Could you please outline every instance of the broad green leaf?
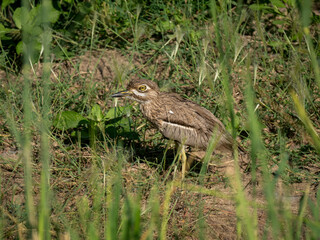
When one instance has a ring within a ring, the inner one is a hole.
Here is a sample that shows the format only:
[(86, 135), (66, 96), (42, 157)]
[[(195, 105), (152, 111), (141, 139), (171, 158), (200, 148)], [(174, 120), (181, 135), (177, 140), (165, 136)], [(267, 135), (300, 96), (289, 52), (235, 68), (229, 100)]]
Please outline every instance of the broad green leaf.
[(5, 26), (0, 23), (0, 39), (3, 40), (12, 40), (12, 35), (7, 35), (5, 34), (10, 33), (16, 36), (21, 34), (19, 33), (21, 33), (19, 29), (15, 28), (6, 28)]
[(55, 118), (53, 122), (53, 125), (57, 128), (61, 130), (65, 130), (75, 128), (79, 126), (80, 122), (84, 122), (87, 123), (88, 121), (87, 119), (80, 114), (76, 112), (72, 111), (64, 111)]
[(105, 116), (105, 119), (112, 119), (117, 117), (117, 108), (115, 107), (113, 107), (109, 109)]
[(40, 9), (40, 5), (38, 4), (37, 6), (32, 8), (29, 13), (29, 19), (27, 19), (31, 22), (28, 24), (33, 23), (32, 25), (39, 24), (35, 21), (41, 18), (39, 18)]
[(117, 121), (116, 126), (120, 127), (122, 130), (122, 132), (130, 132), (130, 128), (129, 119), (127, 118), (122, 118), (118, 123)]
[(4, 36), (5, 38), (5, 35), (8, 31), (0, 22), (0, 38), (1, 40)]
[(3, 0), (1, 6), (2, 11), (5, 7), (6, 7), (12, 3), (16, 2), (14, 1), (16, 0)]
[(110, 108), (108, 112), (106, 113), (105, 118), (106, 119), (111, 119), (124, 115), (128, 115), (126, 116), (130, 115), (131, 106), (123, 106), (121, 107), (114, 107)]
[(289, 7), (295, 7), (295, 4), (296, 0), (285, 0), (283, 1), (289, 5)]
[(130, 131), (130, 127), (129, 120), (128, 118), (120, 117), (116, 117), (118, 118), (113, 118), (105, 123), (107, 124), (105, 125), (109, 126), (113, 126), (119, 128), (121, 128), (121, 131)]
[[(52, 5), (51, 1), (50, 1), (46, 9), (45, 8), (46, 15), (42, 21), (46, 20), (45, 21), (47, 22), (54, 23), (59, 19), (60, 13), (60, 12), (55, 9)], [(39, 7), (39, 13), (41, 13), (42, 12), (44, 7), (42, 6), (44, 5), (38, 5)], [(40, 17), (39, 20), (41, 19)]]
[(115, 117), (117, 118), (113, 118), (111, 119), (106, 121), (106, 125), (113, 125), (121, 120), (123, 117)]
[(33, 38), (40, 39), (40, 35), (43, 34), (43, 30), (40, 26), (36, 26), (28, 25), (29, 26), (25, 26), (24, 29), (27, 32), (31, 35), (35, 37)]
[(90, 113), (88, 117), (88, 118), (96, 122), (100, 122), (102, 121), (104, 117), (101, 109), (99, 105), (97, 104), (95, 104), (92, 108)]
[(14, 12), (12, 17), (17, 28), (21, 29), (22, 25), (21, 23), (22, 11), (26, 12), (25, 13), (24, 17), (25, 16), (28, 14), (28, 10), (26, 8), (22, 7), (21, 8), (17, 8)]
[(23, 43), (21, 40), (16, 46), (16, 50), (17, 54), (22, 54), (23, 52)]
[(273, 6), (277, 7), (278, 8), (285, 8), (286, 6), (282, 1), (278, 0), (270, 0)]
[(51, 2), (50, 0), (49, 14), (48, 19), (50, 23), (54, 23), (58, 21), (60, 14), (60, 12), (53, 7)]
[(131, 106), (127, 106), (123, 107), (118, 107), (110, 108), (106, 115), (105, 114), (106, 124), (106, 132), (109, 136), (109, 137), (113, 138), (117, 136), (121, 136), (132, 140), (138, 139), (138, 134), (131, 131), (130, 123), (130, 119), (123, 116), (129, 116), (130, 114)]

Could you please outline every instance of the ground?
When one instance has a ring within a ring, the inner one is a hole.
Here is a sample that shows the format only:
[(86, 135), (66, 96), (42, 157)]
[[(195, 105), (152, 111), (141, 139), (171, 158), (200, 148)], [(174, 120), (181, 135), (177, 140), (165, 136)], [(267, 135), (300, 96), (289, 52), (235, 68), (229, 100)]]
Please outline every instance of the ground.
[[(239, 232), (237, 221), (235, 194), (230, 182), (223, 174), (210, 166), (202, 184), (199, 179), (201, 163), (197, 163), (184, 182), (179, 182), (174, 185), (169, 205), (170, 211), (167, 235), (168, 239), (199, 239), (201, 223), (205, 225), (206, 239), (236, 239)], [(51, 220), (58, 230), (63, 224), (61, 215), (68, 217), (77, 211), (77, 201), (84, 195), (89, 194), (95, 178), (99, 179), (99, 184), (108, 175), (108, 171), (114, 170), (117, 151), (124, 151), (107, 145), (106, 149), (99, 148), (96, 153), (86, 147), (68, 146), (64, 149), (61, 144), (61, 139), (55, 135), (51, 140), (51, 164), (50, 169), (51, 179), (50, 184), (53, 196), (53, 206)], [(148, 56), (140, 56), (130, 61), (117, 50), (102, 50), (87, 53), (64, 62), (54, 64), (51, 79), (56, 85), (52, 90), (64, 81), (75, 79), (85, 79), (67, 88), (68, 94), (76, 95), (84, 91), (83, 88), (94, 89), (95, 102), (101, 106), (104, 112), (114, 104), (110, 96), (112, 92), (125, 87), (129, 79), (137, 76), (126, 77), (134, 67), (144, 71), (143, 58), (147, 60)], [(163, 157), (167, 140), (163, 140), (158, 136), (160, 143), (157, 147), (149, 141), (159, 134), (151, 126), (147, 125), (144, 142), (135, 142), (130, 145), (133, 149), (127, 148), (121, 171), (124, 190), (130, 193), (141, 195), (141, 212), (146, 211), (151, 191), (156, 184), (159, 190), (160, 204), (162, 208), (167, 185), (179, 171), (170, 168), (174, 155), (174, 149), (170, 148), (167, 154), (168, 164), (161, 169), (158, 164)], [(25, 234), (25, 223), (20, 221), (21, 213), (17, 212), (17, 207), (24, 209), (24, 175), (21, 154), (16, 142), (8, 132), (5, 120), (1, 119), (1, 141), (0, 155), (2, 212), (8, 224), (4, 231), (8, 239), (14, 239)], [(248, 199), (256, 199), (248, 203), (251, 210), (258, 216), (259, 234), (262, 238), (268, 226), (266, 219), (267, 211), (264, 206), (265, 202), (262, 177), (258, 170), (257, 183), (252, 183), (251, 173), (242, 171), (242, 187)], [(292, 184), (284, 183), (279, 179), (274, 196), (277, 203), (289, 206), (294, 213), (298, 212), (300, 200), (307, 190), (311, 199), (315, 198), (316, 185), (312, 185), (313, 181), (305, 179)], [(39, 137), (34, 131), (33, 136), (33, 178), (34, 186), (33, 193), (36, 204), (39, 200), (39, 190), (41, 166), (39, 158)], [(159, 82), (168, 75), (164, 67), (159, 67), (155, 75)], [(237, 103), (243, 101), (240, 87), (234, 89), (233, 97)], [(319, 172), (319, 168), (311, 164), (308, 170), (311, 176)], [(51, 236), (62, 237), (64, 233), (53, 228)], [(185, 85), (182, 89), (187, 96), (189, 91), (194, 91), (191, 86)], [(41, 76), (41, 66), (35, 66), (37, 77)], [(160, 57), (153, 62), (162, 63)], [(35, 85), (40, 78), (34, 78)], [(8, 78), (2, 71), (1, 76)], [(139, 114), (132, 119), (140, 118)], [(256, 214), (253, 211), (258, 205)], [(85, 97), (80, 94), (79, 98)]]

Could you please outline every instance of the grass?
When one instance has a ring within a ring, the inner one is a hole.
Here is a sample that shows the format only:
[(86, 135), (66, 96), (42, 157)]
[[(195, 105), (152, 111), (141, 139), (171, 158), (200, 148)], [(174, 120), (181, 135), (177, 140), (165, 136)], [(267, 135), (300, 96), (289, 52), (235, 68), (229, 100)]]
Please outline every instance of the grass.
[[(44, 1), (39, 13), (43, 37), (43, 51), (30, 66), (37, 49), (28, 32), (22, 27), (22, 40), (27, 44), (20, 62), (13, 61), (12, 46), (2, 39), (1, 48), (8, 47), (1, 55), (5, 77), (0, 92), (0, 164), (1, 168), (0, 215), (0, 238), (5, 239), (175, 239), (220, 239), (228, 238), (251, 239), (271, 238), (276, 239), (317, 239), (320, 235), (319, 164), (320, 88), (319, 63), (319, 16), (314, 13), (311, 0), (306, 4), (272, 1), (266, 5), (234, 3), (230, 1), (169, 2), (159, 1), (144, 5), (128, 2), (61, 3), (59, 20), (49, 22), (50, 1)], [(203, 164), (197, 163), (184, 182), (177, 181), (175, 177), (180, 168), (173, 147), (142, 117), (137, 104), (120, 100), (118, 106), (133, 105), (119, 122), (115, 116), (108, 119), (114, 127), (96, 119), (90, 129), (95, 130), (96, 140), (90, 143), (86, 135), (86, 126), (64, 131), (53, 126), (54, 118), (65, 111), (74, 111), (84, 116), (91, 116), (92, 108), (98, 104), (106, 115), (115, 104), (109, 95), (123, 88), (130, 79), (142, 77), (156, 81), (163, 90), (176, 92), (210, 110), (223, 122), (232, 135), (248, 152), (250, 166), (245, 174), (238, 166), (242, 156), (235, 150), (235, 173), (228, 179), (219, 171), (213, 172), (208, 162), (214, 143), (209, 148)], [(7, 11), (12, 11), (16, 5), (8, 5)], [(51, 52), (57, 56), (52, 64)], [(130, 138), (134, 133), (140, 139)], [(23, 5), (31, 7), (26, 0)], [(13, 75), (17, 68), (22, 70)]]

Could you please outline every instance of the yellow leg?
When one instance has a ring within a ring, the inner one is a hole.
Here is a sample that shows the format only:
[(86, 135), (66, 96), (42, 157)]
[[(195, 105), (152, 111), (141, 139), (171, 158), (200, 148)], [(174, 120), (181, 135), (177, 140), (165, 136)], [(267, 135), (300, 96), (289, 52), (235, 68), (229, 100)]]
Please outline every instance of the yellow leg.
[(185, 177), (185, 174), (187, 170), (188, 172), (187, 165), (187, 158), (184, 145), (181, 145), (181, 150), (179, 159), (180, 157), (182, 164), (182, 181)]
[(189, 170), (194, 160), (194, 157), (189, 157), (188, 159), (186, 154), (185, 147), (185, 146), (176, 142), (176, 149), (178, 149), (179, 155), (178, 160), (181, 161), (182, 165), (181, 176), (182, 181), (185, 177), (186, 172)]
[(194, 157), (193, 157), (189, 155), (187, 158), (186, 163), (186, 172), (188, 172), (189, 171), (194, 160)]

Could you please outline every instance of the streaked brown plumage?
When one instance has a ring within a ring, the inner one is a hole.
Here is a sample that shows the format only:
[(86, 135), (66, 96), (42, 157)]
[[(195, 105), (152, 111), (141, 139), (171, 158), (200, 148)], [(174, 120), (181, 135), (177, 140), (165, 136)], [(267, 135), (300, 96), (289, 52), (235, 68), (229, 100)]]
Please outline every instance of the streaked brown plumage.
[(210, 140), (213, 135), (219, 139), (216, 149), (217, 151), (232, 153), (232, 137), (226, 130), (222, 122), (218, 119), (208, 110), (193, 102), (183, 98), (177, 94), (173, 93), (161, 92), (157, 84), (149, 80), (139, 79), (130, 82), (127, 87), (127, 90), (112, 95), (112, 97), (126, 97), (140, 102), (140, 108), (142, 113), (150, 122), (154, 124), (165, 137), (176, 141), (182, 144), (202, 150), (206, 150)]

